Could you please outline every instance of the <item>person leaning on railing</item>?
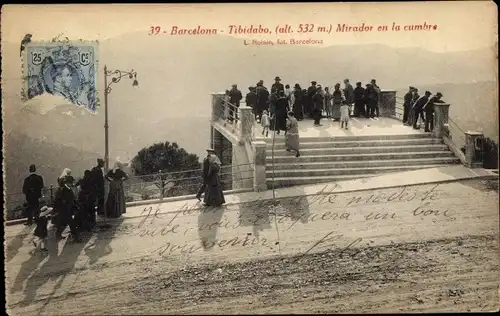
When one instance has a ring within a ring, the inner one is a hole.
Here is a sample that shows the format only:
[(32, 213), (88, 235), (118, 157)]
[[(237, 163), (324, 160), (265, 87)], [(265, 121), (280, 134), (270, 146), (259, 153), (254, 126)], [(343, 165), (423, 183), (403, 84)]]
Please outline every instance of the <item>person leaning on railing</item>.
[(423, 108), (423, 110), (425, 113), (425, 132), (432, 132), (434, 127), (434, 119), (435, 103), (443, 103), (445, 102), (440, 99), (443, 95), (439, 92), (437, 92), (435, 96), (431, 97), (427, 103)]
[(238, 89), (236, 84), (232, 84), (232, 88), (229, 92), (229, 101), (231, 104), (229, 110), (229, 118), (230, 122), (237, 121), (238, 119), (237, 109), (239, 108), (240, 104), (240, 102), (243, 98), (241, 91)]

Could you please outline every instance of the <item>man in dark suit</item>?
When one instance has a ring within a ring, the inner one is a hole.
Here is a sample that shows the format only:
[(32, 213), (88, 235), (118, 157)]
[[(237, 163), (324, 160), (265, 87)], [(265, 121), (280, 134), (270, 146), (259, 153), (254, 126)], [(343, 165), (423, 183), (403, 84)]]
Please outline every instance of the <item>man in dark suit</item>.
[(241, 101), (243, 97), (241, 91), (238, 89), (236, 84), (232, 84), (232, 88), (229, 92), (229, 102), (230, 102), (232, 106), (230, 106), (229, 111), (229, 120), (230, 122), (237, 121), (238, 119), (238, 109), (240, 105), (240, 101)]
[(403, 119), (403, 124), (406, 124), (408, 120), (409, 113), (411, 109), (413, 96), (414, 94), (414, 87), (410, 86), (409, 89), (409, 91), (405, 94), (404, 99), (404, 103), (403, 108), (404, 106)]
[(31, 226), (33, 222), (33, 218), (38, 216), (38, 212), (40, 208), (40, 201), (39, 201), (42, 196), (42, 191), (44, 187), (44, 182), (42, 176), (36, 174), (36, 165), (30, 165), (29, 169), (30, 175), (25, 178), (23, 185), (23, 193), (26, 198), (27, 206), (25, 212), (27, 219), (26, 225)]
[(281, 80), (279, 76), (278, 76), (276, 77), (275, 78), (275, 83), (272, 85), (271, 90), (275, 90), (278, 95), (280, 91), (285, 91), (284, 85), (280, 82)]
[[(102, 216), (104, 215), (105, 188), (104, 179), (103, 169), (104, 165), (104, 160), (98, 157), (97, 161), (97, 165), (91, 171), (91, 181), (94, 192), (92, 196), (96, 199), (97, 205), (97, 213)], [(91, 221), (94, 225), (95, 221), (95, 212), (92, 212)]]
[(425, 120), (423, 113), (423, 110), (424, 106), (428, 103), (429, 99), (432, 94), (428, 91), (426, 91), (424, 96), (420, 97), (415, 103), (413, 106), (414, 114), (413, 126), (414, 130), (419, 128), (417, 126), (419, 115), (424, 122)]
[(434, 113), (435, 103), (443, 103), (445, 102), (441, 100), (442, 94), (439, 92), (437, 92), (436, 95), (429, 99), (429, 100), (425, 106), (424, 105), (423, 110), (425, 113), (425, 132), (432, 132), (434, 127)]
[(203, 161), (202, 172), (202, 184), (199, 189), (196, 195), (196, 197), (200, 202), (201, 200), (201, 196), (205, 191), (207, 183), (209, 179), (208, 177), (209, 165), (209, 161), (210, 155), (215, 153), (214, 149), (209, 148), (211, 149), (207, 149), (207, 156), (205, 157)]
[(255, 87), (249, 87), (249, 91), (247, 94), (245, 99), (246, 103), (247, 106), (252, 108), (252, 112), (253, 112), (255, 116), (257, 113), (257, 104), (258, 98)]

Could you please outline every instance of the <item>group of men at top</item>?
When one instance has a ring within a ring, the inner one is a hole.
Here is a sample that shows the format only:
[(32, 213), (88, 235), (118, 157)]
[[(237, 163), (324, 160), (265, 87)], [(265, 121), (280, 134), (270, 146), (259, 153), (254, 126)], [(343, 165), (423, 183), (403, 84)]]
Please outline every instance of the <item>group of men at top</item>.
[[(279, 104), (281, 99), (286, 99), (288, 103), (288, 110), (293, 112), (298, 121), (303, 120), (306, 115), (314, 120), (314, 126), (321, 126), (320, 120), (323, 116), (323, 112), (326, 112), (326, 118), (334, 120), (339, 120), (341, 116), (340, 109), (341, 105), (345, 104), (349, 105), (350, 109), (354, 106), (352, 116), (379, 117), (379, 103), (381, 91), (374, 78), (364, 89), (361, 82), (357, 82), (355, 88), (350, 84), (349, 79), (344, 79), (344, 87), (342, 90), (338, 82), (332, 91), (327, 87), (323, 87), (314, 80), (307, 89), (302, 89), (298, 82), (292, 90), (290, 85), (282, 85), (280, 77), (276, 77), (270, 91), (264, 86), (264, 81), (260, 80), (255, 87), (251, 86), (245, 98), (246, 105), (252, 108), (258, 122), (264, 111), (268, 111), (273, 118), (277, 104)], [(226, 95), (233, 106), (237, 108), (244, 97), (236, 84), (233, 84), (232, 89), (226, 91)], [(237, 119), (237, 114), (232, 107), (229, 111), (229, 120)]]
[(419, 128), (418, 124), (419, 117), (425, 124), (425, 132), (432, 132), (434, 127), (434, 119), (435, 103), (445, 103), (442, 99), (442, 93), (438, 92), (433, 96), (430, 91), (425, 91), (424, 96), (419, 96), (417, 88), (410, 86), (408, 91), (404, 97), (404, 102), (403, 125), (411, 126), (415, 129)]

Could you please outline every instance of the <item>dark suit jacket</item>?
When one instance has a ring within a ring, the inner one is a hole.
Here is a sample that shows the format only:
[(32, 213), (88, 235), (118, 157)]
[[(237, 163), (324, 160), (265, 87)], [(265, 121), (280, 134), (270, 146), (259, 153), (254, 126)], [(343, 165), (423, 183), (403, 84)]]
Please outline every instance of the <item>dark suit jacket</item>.
[(208, 157), (205, 157), (203, 161), (203, 166), (202, 173), (203, 183), (206, 184), (207, 184), (209, 177), (209, 170), (210, 166), (209, 159)]
[(103, 173), (101, 168), (97, 166), (95, 166), (91, 171), (91, 182), (96, 194), (99, 196), (100, 195), (104, 195), (105, 186), (104, 183), (104, 178)]
[(23, 193), (25, 194), (27, 201), (32, 200), (39, 199), (42, 195), (42, 190), (44, 186), (44, 182), (42, 177), (39, 175), (33, 173), (26, 177), (23, 184)]

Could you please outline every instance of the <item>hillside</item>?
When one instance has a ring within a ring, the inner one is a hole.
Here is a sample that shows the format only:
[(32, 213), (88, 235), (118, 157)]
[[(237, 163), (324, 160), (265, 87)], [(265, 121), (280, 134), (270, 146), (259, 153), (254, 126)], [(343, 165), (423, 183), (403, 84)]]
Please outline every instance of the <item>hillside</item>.
[[(187, 150), (202, 156), (209, 142), (210, 92), (222, 91), (237, 82), (245, 94), (247, 87), (262, 78), (269, 86), (276, 75), (282, 76), (284, 83), (307, 85), (311, 79), (330, 86), (348, 76), (354, 82), (376, 78), (382, 88), (390, 89), (411, 84), (421, 87), (445, 83), (450, 87), (441, 91), (453, 106), (450, 114), (470, 119), (467, 124), (484, 126), (485, 130), (496, 130), (497, 125), (490, 127), (485, 125), (496, 123), (486, 103), (496, 108), (497, 104), (492, 91), (496, 91), (496, 85), (487, 83), (485, 88), (477, 88), (481, 81), (493, 81), (495, 56), (492, 51), (478, 50), (448, 53), (435, 53), (416, 48), (397, 49), (381, 45), (366, 45), (319, 47), (305, 46), (243, 46), (243, 40), (224, 36), (171, 38), (148, 36), (142, 33), (131, 33), (101, 42), (99, 55), (101, 74), (99, 81), (102, 86), (102, 69), (105, 63), (111, 69), (134, 69), (138, 72), (139, 87), (133, 89), (127, 77), (114, 86), (109, 98), (110, 152), (111, 164), (116, 157), (124, 159), (132, 158), (139, 149), (158, 141), (176, 141)], [(20, 135), (92, 154), (92, 160), (104, 153), (104, 118), (102, 106), (98, 114), (94, 115), (70, 106), (61, 106), (45, 115), (19, 111), (23, 106), (19, 96), (21, 87), (18, 43), (2, 43), (2, 75), (4, 132)], [(13, 159), (21, 154), (17, 150), (7, 150), (5, 156), (9, 165), (7, 178), (19, 179), (19, 175), (9, 174), (22, 169), (22, 175), (30, 159)], [(70, 158), (57, 157), (53, 166), (59, 170)], [(18, 148), (27, 148), (31, 141), (18, 140), (27, 143)], [(471, 104), (475, 106), (474, 115), (469, 115)], [(86, 165), (86, 160), (82, 158), (81, 166)], [(52, 151), (39, 147), (41, 151)]]

